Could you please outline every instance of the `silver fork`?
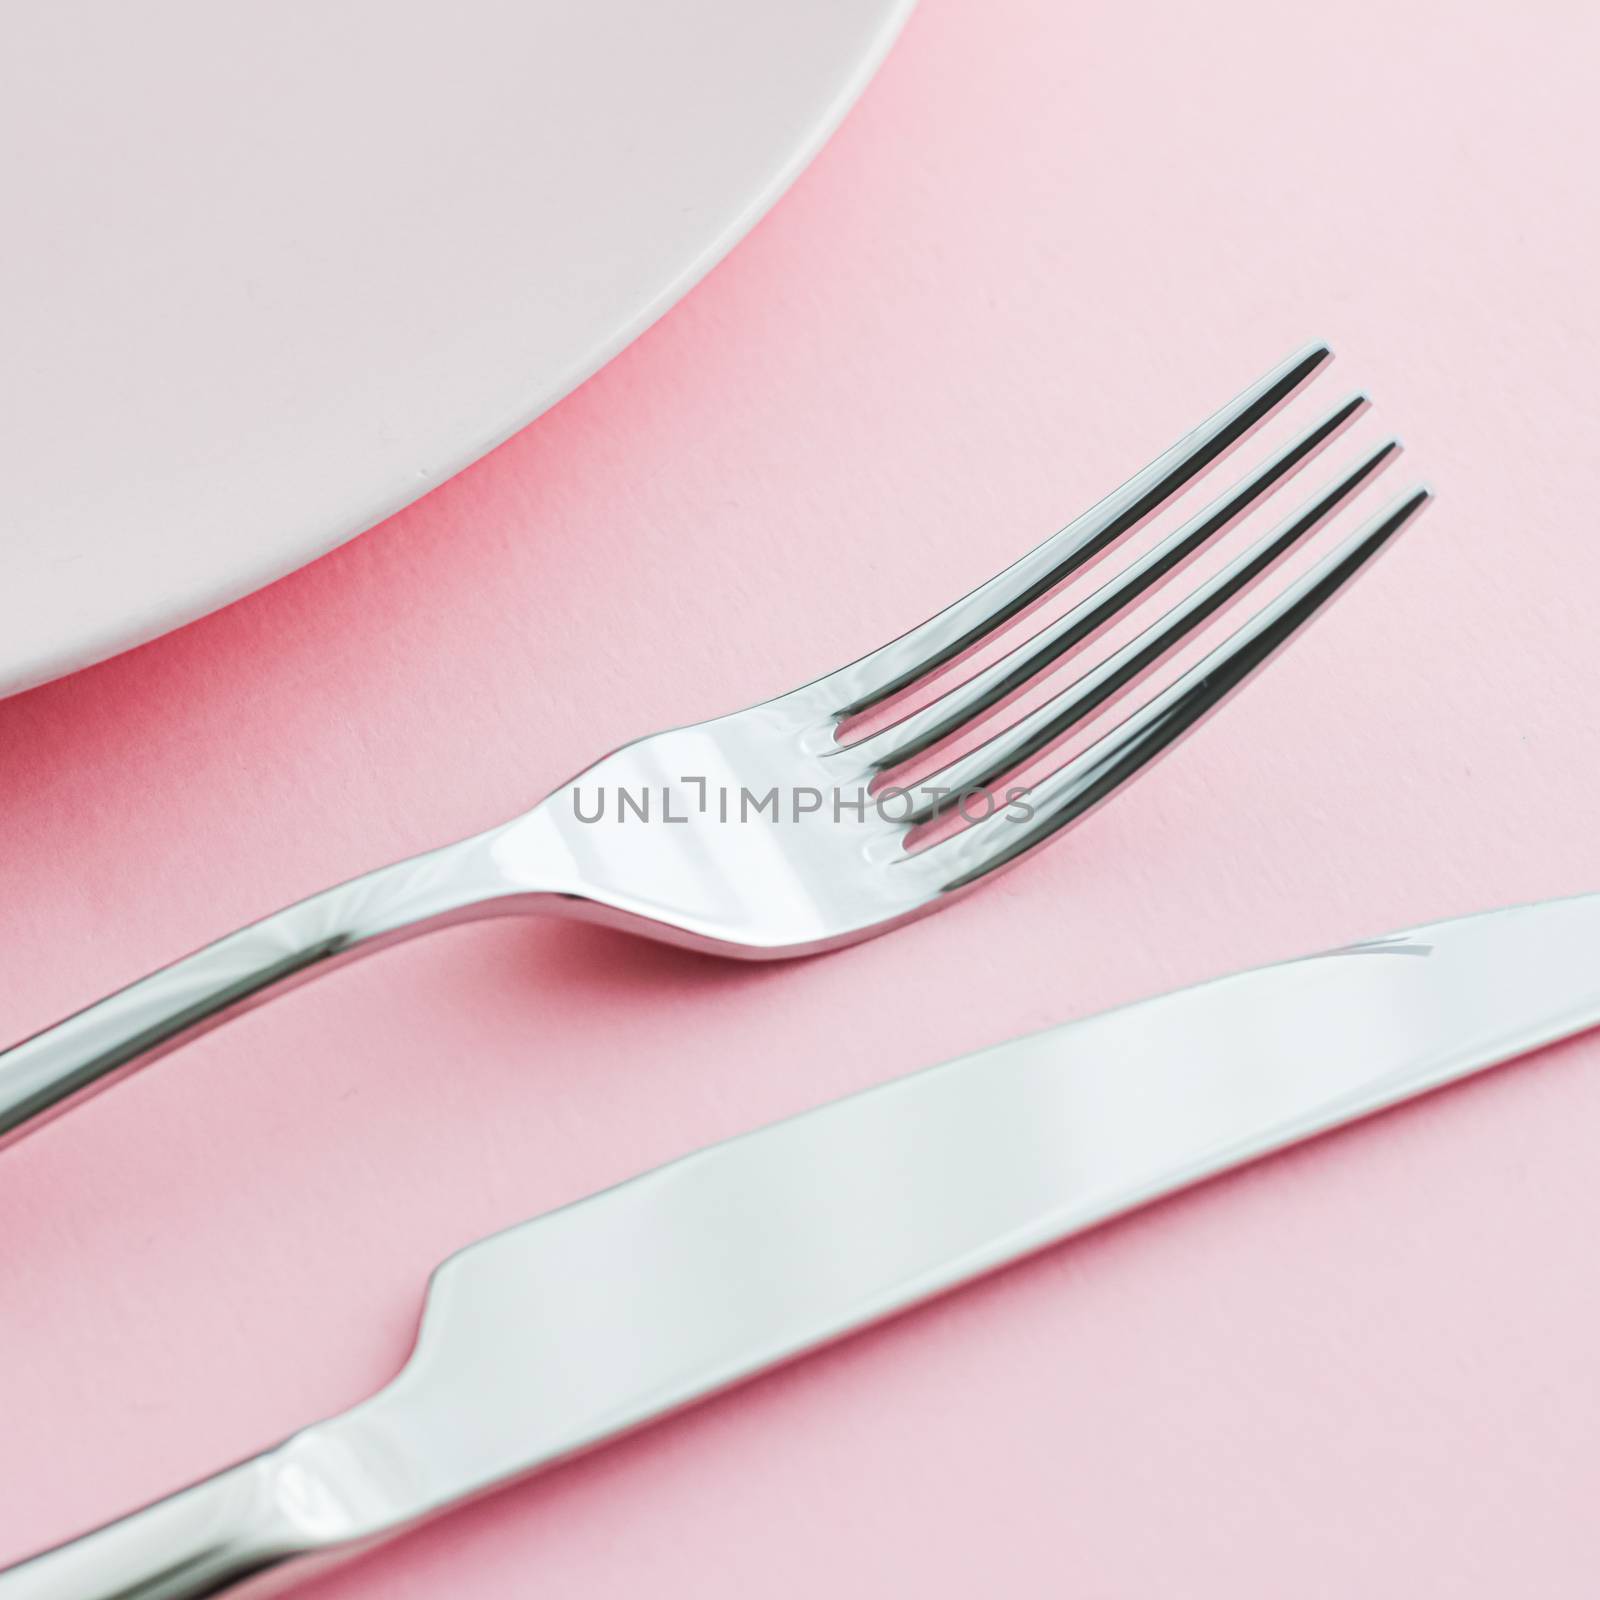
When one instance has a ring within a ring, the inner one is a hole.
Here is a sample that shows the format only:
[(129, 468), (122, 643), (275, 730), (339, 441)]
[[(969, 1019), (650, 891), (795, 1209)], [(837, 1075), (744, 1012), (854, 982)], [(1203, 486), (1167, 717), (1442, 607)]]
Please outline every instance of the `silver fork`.
[[(608, 755), (522, 816), (487, 832), (353, 879), (221, 939), (0, 1053), (0, 1141), (19, 1134), (226, 1018), (341, 962), (447, 923), (520, 911), (602, 922), (663, 941), (750, 960), (796, 956), (854, 943), (937, 909), (1045, 844), (1138, 774), (1219, 704), (1367, 563), (1428, 500), (1425, 488), (1409, 490), (1263, 607), (1202, 660), (1032, 787), (995, 793), (1000, 783), (1053, 746), (1259, 577), (1350, 497), (1399, 450), (1395, 440), (1381, 445), (1147, 627), (1043, 703), (906, 789), (887, 781), (1008, 702), (1296, 472), (1367, 406), (1364, 396), (1352, 397), (1035, 635), (915, 711), (858, 738), (848, 725), (967, 656), (1091, 563), (1249, 434), (1320, 368), (1330, 352), (1317, 344), (1276, 368), (1105, 499), (1018, 562), (909, 633), (816, 681), (732, 715), (647, 737)], [(968, 825), (950, 829), (958, 805)]]

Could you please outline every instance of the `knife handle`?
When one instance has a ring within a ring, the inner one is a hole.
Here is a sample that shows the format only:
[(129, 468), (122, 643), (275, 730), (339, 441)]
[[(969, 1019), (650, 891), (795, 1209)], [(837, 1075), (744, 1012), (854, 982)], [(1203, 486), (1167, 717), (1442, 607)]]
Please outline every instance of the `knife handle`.
[(503, 866), (496, 846), (506, 830), (497, 829), (374, 871), (311, 897), (222, 938), (7, 1049), (0, 1050), (0, 1147), (143, 1065), (267, 998), (351, 959), (444, 924), (523, 909), (529, 897)]
[(274, 1593), (321, 1567), (367, 1548), (397, 1525), (383, 1510), (383, 1495), (327, 1423), (304, 1431), (277, 1448), (229, 1468), (88, 1533), (0, 1571), (0, 1600), (195, 1600), (224, 1593), (257, 1596)]

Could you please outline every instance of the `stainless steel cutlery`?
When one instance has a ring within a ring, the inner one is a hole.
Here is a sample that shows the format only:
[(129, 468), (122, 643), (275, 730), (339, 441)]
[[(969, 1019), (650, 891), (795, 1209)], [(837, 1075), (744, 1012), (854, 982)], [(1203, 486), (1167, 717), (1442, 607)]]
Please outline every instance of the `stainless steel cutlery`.
[(369, 1400), (179, 1494), (0, 1574), (0, 1600), (194, 1600), (261, 1577), (282, 1580), (365, 1548), (459, 1501), (527, 1474), (1110, 1218), (1249, 1160), (1600, 1023), (1600, 894), (1443, 922), (1210, 983), (1043, 1032), (913, 1075), (699, 1153), (483, 1241), (450, 1258), (434, 1273), (413, 1355), (397, 1378)]
[[(1425, 489), (1408, 490), (1259, 610), (1209, 655), (1031, 788), (1020, 802), (972, 818), (963, 797), (987, 796), (1117, 695), (1351, 499), (1398, 449), (1387, 442), (1321, 490), (1133, 638), (1083, 670), (1057, 694), (884, 802), (895, 775), (1000, 709), (1293, 475), (1365, 406), (1360, 395), (1347, 400), (1031, 638), (899, 719), (857, 737), (851, 723), (952, 666), (1084, 569), (1249, 434), (1322, 366), (1329, 351), (1315, 345), (1271, 372), (1053, 538), (923, 625), (822, 678), (742, 712), (644, 738), (609, 755), (524, 815), (491, 831), (357, 878), (225, 937), (0, 1054), (0, 1140), (16, 1135), (227, 1017), (341, 962), (451, 921), (530, 911), (601, 921), (656, 939), (758, 960), (848, 945), (935, 910), (1035, 851), (1135, 777), (1235, 689), (1373, 557), (1427, 501)], [(961, 804), (969, 823), (939, 838), (930, 827)], [(643, 812), (653, 802), (679, 825), (646, 825)]]

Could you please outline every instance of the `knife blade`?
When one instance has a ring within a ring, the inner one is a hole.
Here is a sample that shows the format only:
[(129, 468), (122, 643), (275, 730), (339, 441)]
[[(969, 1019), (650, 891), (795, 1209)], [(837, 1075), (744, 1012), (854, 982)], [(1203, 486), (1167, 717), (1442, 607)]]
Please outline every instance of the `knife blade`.
[(362, 1548), (450, 1505), (577, 1453), (761, 1371), (1191, 1183), (1600, 1023), (1600, 894), (1446, 921), (1211, 982), (1004, 1043), (709, 1148), (466, 1248), (434, 1273), (414, 1351), (398, 1378), (372, 1398), (243, 1465), (0, 1574), (0, 1600), (177, 1600), (216, 1592)]

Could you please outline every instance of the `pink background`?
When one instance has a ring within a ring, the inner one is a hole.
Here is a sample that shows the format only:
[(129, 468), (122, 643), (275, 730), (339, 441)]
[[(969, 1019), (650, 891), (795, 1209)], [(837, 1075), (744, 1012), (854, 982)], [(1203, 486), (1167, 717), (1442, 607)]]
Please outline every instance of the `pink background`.
[[(652, 332), (542, 421), (372, 535), (182, 633), (0, 706), (5, 785), (0, 1031), (15, 1036), (298, 894), (511, 815), (615, 742), (777, 692), (897, 632), (1023, 550), (1296, 345), (1325, 336), (1343, 358), (1296, 417), (1366, 385), (1379, 404), (1342, 456), (1395, 428), (1410, 447), (1384, 494), (1425, 473), (1441, 502), (1284, 660), (1152, 776), (1034, 864), (943, 916), (848, 954), (744, 970), (555, 923), (481, 924), (382, 955), (212, 1035), (0, 1157), (0, 1560), (14, 1558), (252, 1451), (376, 1388), (404, 1357), (428, 1268), (454, 1246), (711, 1140), (989, 1041), (1232, 968), (1459, 911), (1600, 886), (1592, 585), (1596, 578), (1596, 11), (1587, 6), (927, 3), (840, 134), (752, 238)], [(1151, 1211), (434, 1526), (320, 1583), (317, 1596), (1036, 1594), (1592, 1594), (1600, 1475), (1595, 1163), (1600, 1045), (1579, 1042)]]

